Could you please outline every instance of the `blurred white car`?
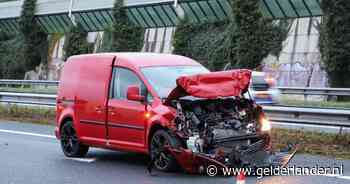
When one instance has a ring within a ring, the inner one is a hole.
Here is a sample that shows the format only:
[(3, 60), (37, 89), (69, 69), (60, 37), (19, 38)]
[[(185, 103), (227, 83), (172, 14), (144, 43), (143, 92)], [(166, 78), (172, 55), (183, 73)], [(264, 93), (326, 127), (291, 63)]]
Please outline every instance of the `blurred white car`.
[(266, 73), (262, 72), (253, 72), (252, 74), (252, 78), (251, 85), (249, 91), (251, 97), (255, 100), (257, 104), (275, 104), (279, 102), (280, 93), (279, 91), (275, 86), (276, 82), (274, 78), (267, 76)]

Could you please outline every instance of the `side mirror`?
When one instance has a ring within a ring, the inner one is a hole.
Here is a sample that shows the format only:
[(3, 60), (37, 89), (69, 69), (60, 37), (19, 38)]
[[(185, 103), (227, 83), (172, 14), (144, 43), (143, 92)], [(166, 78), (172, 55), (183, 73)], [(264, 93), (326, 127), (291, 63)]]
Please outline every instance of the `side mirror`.
[(132, 101), (136, 101), (143, 102), (145, 99), (145, 97), (141, 95), (140, 94), (140, 90), (139, 86), (135, 85), (130, 85), (129, 87), (128, 85), (127, 92), (127, 99)]

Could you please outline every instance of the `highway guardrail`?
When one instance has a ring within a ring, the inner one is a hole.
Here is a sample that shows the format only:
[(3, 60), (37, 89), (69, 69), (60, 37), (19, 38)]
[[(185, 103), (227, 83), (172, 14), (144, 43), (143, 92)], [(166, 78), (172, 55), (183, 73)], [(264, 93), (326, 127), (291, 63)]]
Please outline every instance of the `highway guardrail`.
[[(312, 108), (294, 107), (272, 106), (263, 106), (264, 110), (269, 116), (271, 121), (275, 122), (284, 123), (291, 123), (303, 125), (316, 125), (333, 127), (342, 128), (350, 128), (350, 110), (334, 109)], [(40, 105), (54, 107), (56, 102), (56, 95), (48, 94), (19, 93), (4, 92), (0, 92), (0, 102), (7, 104), (33, 105)]]
[[(310, 95), (329, 96), (350, 96), (350, 88), (319, 88), (299, 87), (275, 87), (280, 90), (281, 94), (300, 95)], [(45, 86), (58, 86), (59, 82), (60, 81), (56, 81), (36, 80), (11, 80), (3, 79), (1, 80), (0, 81), (0, 85), (6, 86), (15, 85), (30, 85), (34, 86), (38, 85)]]
[(279, 87), (276, 89), (279, 89), (281, 93), (282, 94), (301, 95), (310, 95), (329, 96), (350, 96), (350, 88), (311, 88), (293, 87)]

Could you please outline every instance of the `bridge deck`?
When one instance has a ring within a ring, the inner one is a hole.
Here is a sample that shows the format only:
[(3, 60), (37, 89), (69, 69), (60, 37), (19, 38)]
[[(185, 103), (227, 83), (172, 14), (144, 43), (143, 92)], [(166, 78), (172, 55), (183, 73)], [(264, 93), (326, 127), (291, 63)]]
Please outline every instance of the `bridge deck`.
[[(226, 20), (232, 13), (230, 6), (230, 0), (179, 0), (178, 7), (174, 7), (174, 0), (125, 0), (128, 16), (133, 23), (146, 28), (165, 27), (169, 27), (176, 26), (179, 20), (183, 15), (187, 15), (192, 23), (196, 24)], [(112, 11), (114, 0), (73, 0), (72, 13), (76, 20), (81, 23), (85, 30), (92, 32), (105, 30), (113, 22)], [(264, 16), (273, 19), (283, 19), (307, 17), (322, 16), (322, 12), (320, 6), (320, 0), (260, 0), (260, 7)], [(36, 20), (47, 33), (67, 32), (72, 23), (68, 15), (71, 0), (38, 0)], [(11, 32), (18, 31), (18, 20), (21, 11), (22, 1), (12, 1), (0, 3), (0, 29), (6, 32)]]

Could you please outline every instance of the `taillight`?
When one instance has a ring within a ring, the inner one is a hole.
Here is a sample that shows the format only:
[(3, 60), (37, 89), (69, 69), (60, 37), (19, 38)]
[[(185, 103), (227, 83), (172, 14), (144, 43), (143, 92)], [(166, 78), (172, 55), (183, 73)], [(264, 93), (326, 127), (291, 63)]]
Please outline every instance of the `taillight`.
[(273, 77), (269, 76), (265, 78), (265, 80), (268, 84), (270, 87), (275, 86), (276, 82), (276, 81)]

